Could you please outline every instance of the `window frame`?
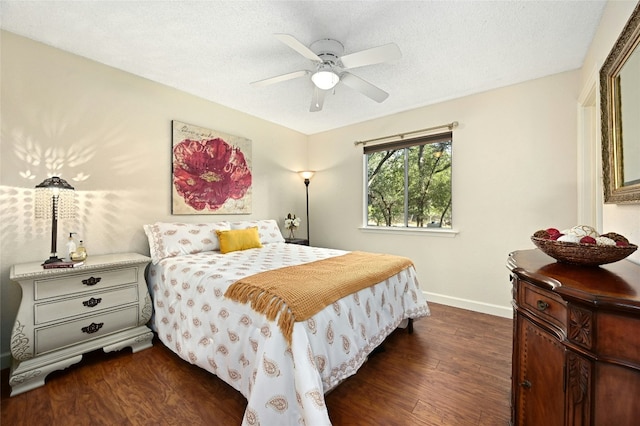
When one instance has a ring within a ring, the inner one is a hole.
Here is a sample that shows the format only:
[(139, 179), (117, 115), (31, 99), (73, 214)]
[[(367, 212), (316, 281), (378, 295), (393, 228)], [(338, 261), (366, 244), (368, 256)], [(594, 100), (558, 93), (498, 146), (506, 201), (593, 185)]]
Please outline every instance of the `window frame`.
[[(451, 214), (452, 228), (444, 228), (412, 227), (408, 225), (409, 217), (408, 213), (409, 193), (409, 187), (407, 183), (407, 175), (409, 172), (408, 161), (408, 148), (442, 142), (450, 142), (451, 146), (451, 160), (453, 157), (453, 131), (448, 131), (432, 134), (363, 146), (362, 160), (363, 162), (363, 174), (362, 221), (363, 225), (359, 229), (363, 231), (375, 233), (386, 233), (406, 235), (411, 234), (451, 237), (455, 236), (458, 232), (453, 226), (454, 222), (453, 217), (453, 176), (451, 176), (451, 195), (452, 199)], [(375, 152), (387, 151), (392, 149), (403, 149), (405, 182), (404, 187), (404, 226), (373, 226), (368, 224), (369, 188), (368, 177), (368, 154)], [(453, 161), (451, 167), (453, 173)]]

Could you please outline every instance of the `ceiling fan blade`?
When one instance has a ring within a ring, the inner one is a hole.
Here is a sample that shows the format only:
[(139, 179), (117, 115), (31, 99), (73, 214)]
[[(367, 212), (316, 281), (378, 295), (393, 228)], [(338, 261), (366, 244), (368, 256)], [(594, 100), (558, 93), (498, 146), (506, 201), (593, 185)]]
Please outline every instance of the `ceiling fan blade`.
[(310, 108), (310, 112), (317, 112), (321, 110), (322, 111), (325, 94), (326, 91), (320, 89), (316, 87), (314, 87), (314, 91)]
[(360, 92), (366, 96), (379, 103), (383, 102), (389, 95), (388, 93), (368, 82), (350, 73), (346, 72), (341, 74), (340, 82), (351, 88)]
[(312, 73), (307, 70), (302, 70), (280, 75), (257, 81), (249, 83), (255, 87), (260, 87), (293, 79), (310, 75)]
[(345, 69), (349, 69), (369, 65), (377, 64), (400, 59), (402, 56), (400, 49), (395, 43), (390, 43), (388, 44), (368, 49), (342, 56), (340, 61)]
[(323, 62), (321, 58), (317, 55), (310, 49), (299, 41), (294, 37), (288, 34), (274, 34), (275, 37), (282, 42), (308, 59), (317, 62)]

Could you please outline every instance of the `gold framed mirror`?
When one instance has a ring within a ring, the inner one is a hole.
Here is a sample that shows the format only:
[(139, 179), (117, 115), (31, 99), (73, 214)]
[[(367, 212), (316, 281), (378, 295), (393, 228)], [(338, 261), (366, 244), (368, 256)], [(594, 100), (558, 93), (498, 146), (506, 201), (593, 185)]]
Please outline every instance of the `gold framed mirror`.
[(604, 197), (605, 203), (640, 203), (640, 1), (635, 8), (600, 71), (602, 146)]

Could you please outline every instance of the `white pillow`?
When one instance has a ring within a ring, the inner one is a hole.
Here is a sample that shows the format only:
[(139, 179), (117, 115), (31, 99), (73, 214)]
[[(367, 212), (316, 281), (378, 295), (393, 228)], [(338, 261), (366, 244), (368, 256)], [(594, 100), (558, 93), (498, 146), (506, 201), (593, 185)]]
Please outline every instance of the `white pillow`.
[(215, 230), (230, 230), (230, 226), (229, 222), (224, 221), (219, 222), (198, 224), (176, 223), (165, 223), (159, 222), (149, 225), (143, 225), (144, 230), (148, 239), (152, 261), (155, 265), (164, 258), (207, 251), (220, 250), (219, 240)]
[(260, 241), (262, 244), (277, 243), (285, 242), (285, 240), (276, 221), (272, 219), (266, 220), (259, 220), (245, 221), (231, 222), (231, 229), (245, 229), (254, 226), (258, 228), (258, 232), (260, 237)]

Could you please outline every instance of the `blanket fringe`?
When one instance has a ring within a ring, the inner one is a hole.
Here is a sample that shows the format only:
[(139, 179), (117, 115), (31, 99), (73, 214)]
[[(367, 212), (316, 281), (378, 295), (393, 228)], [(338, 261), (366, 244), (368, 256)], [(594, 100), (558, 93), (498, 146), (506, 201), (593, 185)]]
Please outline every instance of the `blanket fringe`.
[(292, 339), (293, 327), (296, 320), (295, 316), (291, 311), (284, 300), (275, 295), (246, 283), (238, 282), (226, 291), (225, 296), (241, 303), (246, 303), (250, 302), (251, 307), (256, 311), (264, 314), (269, 321), (274, 321), (278, 318), (277, 324), (282, 331), (287, 342), (290, 346)]

